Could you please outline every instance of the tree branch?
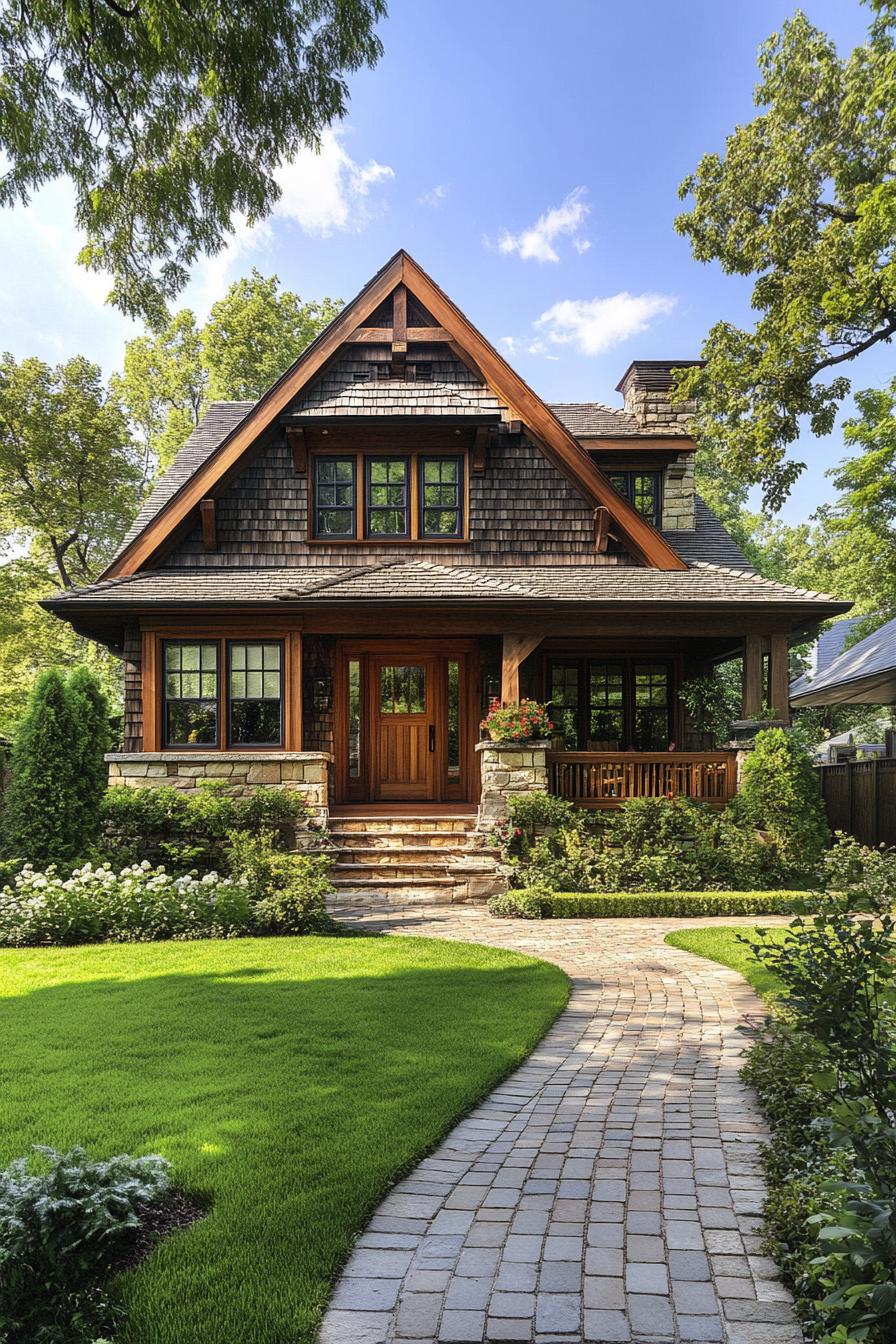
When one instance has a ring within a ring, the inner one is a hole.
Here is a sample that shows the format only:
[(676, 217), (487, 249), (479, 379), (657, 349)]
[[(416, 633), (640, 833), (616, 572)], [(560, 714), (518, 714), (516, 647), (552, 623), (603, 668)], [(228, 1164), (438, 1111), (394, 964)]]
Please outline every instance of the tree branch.
[(874, 333), (865, 340), (847, 350), (818, 362), (809, 369), (807, 376), (812, 379), (820, 372), (826, 369), (850, 360), (881, 341), (886, 340), (896, 334), (896, 316), (890, 320), (887, 326)]

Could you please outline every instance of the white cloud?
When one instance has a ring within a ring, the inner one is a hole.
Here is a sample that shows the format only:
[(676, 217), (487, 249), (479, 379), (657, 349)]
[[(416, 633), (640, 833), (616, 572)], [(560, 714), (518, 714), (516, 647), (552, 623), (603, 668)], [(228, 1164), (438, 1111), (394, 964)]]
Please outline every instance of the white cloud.
[(670, 314), (678, 301), (674, 296), (648, 292), (637, 296), (624, 291), (612, 296), (587, 300), (561, 300), (545, 311), (534, 324), (554, 344), (573, 344), (579, 352), (588, 355), (597, 355), (648, 329), (653, 319)]
[(503, 254), (516, 254), (523, 260), (536, 260), (540, 262), (558, 262), (560, 257), (552, 243), (562, 236), (570, 237), (576, 250), (580, 253), (588, 250), (591, 242), (581, 237), (580, 230), (591, 209), (585, 198), (585, 188), (580, 186), (571, 191), (559, 206), (552, 207), (543, 213), (534, 225), (515, 235), (505, 231), (499, 239), (498, 248)]
[(429, 190), (421, 194), (417, 199), (418, 203), (433, 208), (438, 208), (445, 200), (449, 193), (449, 185), (439, 184)]

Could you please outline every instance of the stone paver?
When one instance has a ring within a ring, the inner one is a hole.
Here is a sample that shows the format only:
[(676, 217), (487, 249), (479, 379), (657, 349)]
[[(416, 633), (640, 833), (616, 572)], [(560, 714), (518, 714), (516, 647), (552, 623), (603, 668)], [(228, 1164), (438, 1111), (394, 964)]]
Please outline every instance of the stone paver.
[(387, 1196), (356, 1245), (321, 1328), (320, 1344), (482, 1344), (486, 1341), (583, 1344), (799, 1344), (801, 1337), (789, 1295), (762, 1251), (759, 1218), (764, 1193), (757, 1152), (766, 1131), (753, 1097), (739, 1077), (743, 1040), (736, 1027), (763, 1009), (748, 985), (732, 971), (664, 945), (670, 929), (693, 926), (694, 920), (558, 921), (495, 921), (479, 908), (453, 906), (338, 912), (356, 927), (488, 943), (543, 957), (565, 968), (574, 983), (569, 1006), (530, 1057)]

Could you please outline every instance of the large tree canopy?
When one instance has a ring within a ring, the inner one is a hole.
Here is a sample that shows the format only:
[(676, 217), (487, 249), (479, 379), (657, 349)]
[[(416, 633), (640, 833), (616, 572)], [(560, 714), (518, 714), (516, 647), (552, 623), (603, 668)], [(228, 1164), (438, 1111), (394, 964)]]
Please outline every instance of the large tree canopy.
[(143, 479), (124, 413), (116, 400), (104, 390), (99, 368), (80, 356), (54, 368), (33, 357), (17, 363), (9, 353), (0, 358), (0, 532), (17, 542), (51, 555), (62, 587), (91, 581), (137, 511)]
[(724, 155), (708, 154), (681, 186), (681, 197), (691, 197), (691, 209), (675, 221), (699, 261), (718, 261), (728, 273), (755, 277), (752, 302), (759, 316), (752, 331), (721, 321), (711, 329), (704, 348), (706, 367), (683, 372), (678, 383), (683, 396), (699, 396), (701, 427), (717, 440), (724, 464), (742, 480), (762, 484), (768, 505), (778, 508), (804, 465), (786, 457), (805, 416), (815, 435), (830, 433), (839, 406), (851, 385), (843, 369), (865, 350), (896, 335), (896, 182), (893, 163), (896, 140), (896, 2), (876, 0), (868, 42), (841, 59), (832, 41), (798, 12), (759, 51), (758, 116), (728, 137)]
[(0, 0), (0, 158), (0, 204), (27, 203), (34, 189), (62, 174), (75, 186), (77, 222), (88, 238), (80, 258), (86, 266), (112, 274), (112, 301), (127, 314), (145, 316), (154, 326), (164, 323), (166, 302), (180, 291), (198, 254), (220, 251), (240, 214), (251, 223), (267, 215), (281, 193), (273, 174), (345, 112), (348, 95), (346, 73), (378, 61), (382, 48), (373, 26), (385, 13), (385, 0), (254, 0), (251, 6), (208, 0), (199, 5), (167, 0)]
[(152, 465), (164, 470), (203, 415), (210, 400), (256, 400), (291, 364), (305, 347), (338, 314), (343, 302), (327, 298), (305, 302), (291, 290), (280, 291), (278, 276), (264, 277), (254, 268), (251, 275), (232, 283), (224, 297), (213, 305), (207, 323), (200, 327), (192, 310), (180, 310), (158, 333), (138, 337), (126, 344), (122, 375), (113, 376), (112, 387), (126, 409), (136, 435)]

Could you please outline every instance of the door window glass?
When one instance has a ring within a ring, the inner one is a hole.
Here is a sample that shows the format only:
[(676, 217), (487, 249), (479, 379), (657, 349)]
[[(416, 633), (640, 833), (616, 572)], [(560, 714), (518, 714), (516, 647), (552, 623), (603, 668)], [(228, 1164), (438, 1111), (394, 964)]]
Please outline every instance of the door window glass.
[(448, 694), (448, 777), (455, 779), (460, 776), (460, 742), (459, 721), (460, 717), (459, 674), (459, 662), (449, 661), (447, 666), (448, 680), (447, 688)]
[(579, 747), (579, 663), (553, 663), (551, 669), (551, 683), (550, 692), (551, 718), (555, 725), (555, 730), (562, 733), (566, 749), (576, 751)]
[(594, 750), (617, 750), (621, 747), (624, 734), (624, 665), (617, 662), (599, 663), (591, 662), (589, 666), (589, 743), (601, 743), (590, 748)]
[(348, 664), (349, 734), (349, 778), (356, 779), (360, 777), (360, 745), (361, 721), (360, 710), (361, 692), (360, 661), (351, 659)]
[(380, 714), (424, 714), (426, 709), (425, 669), (418, 665), (391, 665), (380, 668)]
[(669, 670), (665, 664), (634, 664), (634, 749), (646, 751), (663, 751), (668, 749), (670, 734), (669, 689)]

